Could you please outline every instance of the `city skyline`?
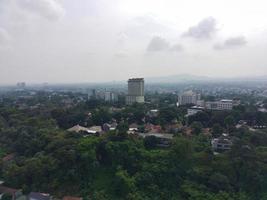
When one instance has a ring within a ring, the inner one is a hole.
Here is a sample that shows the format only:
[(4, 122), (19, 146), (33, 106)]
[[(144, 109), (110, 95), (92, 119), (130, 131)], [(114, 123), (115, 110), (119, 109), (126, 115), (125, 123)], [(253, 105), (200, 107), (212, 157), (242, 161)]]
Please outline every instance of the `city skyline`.
[(140, 0), (135, 1), (125, 0), (74, 1), (68, 0), (1, 0), (0, 5), (0, 84), (13, 84), (24, 81), (28, 83), (74, 83), (123, 81), (130, 77), (155, 77), (185, 74), (213, 77), (249, 77), (267, 75), (265, 52), (267, 51), (267, 25), (265, 8), (267, 4), (264, 0), (246, 1), (238, 0), (234, 2), (229, 0), (216, 2), (209, 0), (198, 2), (193, 1), (171, 0), (164, 1)]

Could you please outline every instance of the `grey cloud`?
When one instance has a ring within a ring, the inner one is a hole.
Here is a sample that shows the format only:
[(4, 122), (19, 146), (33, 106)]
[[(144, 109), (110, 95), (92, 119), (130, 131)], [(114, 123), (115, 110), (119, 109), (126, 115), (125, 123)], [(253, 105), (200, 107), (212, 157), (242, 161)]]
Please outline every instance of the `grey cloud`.
[(124, 32), (120, 32), (117, 37), (118, 37), (117, 42), (118, 45), (124, 45), (125, 42), (129, 39), (128, 35)]
[(11, 38), (8, 32), (4, 29), (0, 27), (0, 45), (6, 45), (11, 39)]
[(247, 44), (247, 41), (245, 37), (243, 36), (239, 36), (235, 37), (232, 37), (225, 40), (224, 43), (220, 44), (216, 44), (214, 45), (214, 49), (218, 50), (229, 49), (235, 48), (243, 46)]
[(152, 52), (154, 52), (166, 50), (170, 47), (169, 43), (163, 38), (158, 36), (155, 36), (155, 38), (154, 36), (150, 42), (147, 47), (147, 51)]
[(17, 0), (18, 5), (22, 8), (30, 12), (37, 14), (50, 20), (54, 20), (58, 19), (64, 15), (65, 14), (65, 10), (64, 9), (57, 1), (53, 0)]
[(118, 58), (125, 58), (129, 55), (125, 52), (121, 51), (114, 54), (114, 56)]
[(171, 51), (175, 52), (179, 52), (184, 50), (184, 47), (180, 44), (176, 44), (172, 45), (169, 49)]
[(213, 34), (217, 31), (216, 25), (216, 21), (213, 17), (210, 17), (206, 18), (201, 21), (195, 26), (190, 27), (182, 36), (185, 37), (192, 37), (198, 39), (207, 39), (211, 38)]

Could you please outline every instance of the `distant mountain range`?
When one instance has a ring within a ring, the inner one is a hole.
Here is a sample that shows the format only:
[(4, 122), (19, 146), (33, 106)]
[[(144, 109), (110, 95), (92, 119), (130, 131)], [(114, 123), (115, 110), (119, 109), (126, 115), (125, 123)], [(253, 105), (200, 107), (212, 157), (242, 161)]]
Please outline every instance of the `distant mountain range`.
[(179, 82), (196, 81), (202, 81), (206, 80), (211, 79), (210, 77), (200, 76), (193, 75), (187, 74), (181, 74), (179, 75), (164, 76), (158, 77), (146, 77), (145, 80), (146, 82), (155, 83), (174, 83)]
[(145, 77), (145, 82), (150, 83), (174, 83), (193, 82), (204, 82), (223, 81), (221, 82), (228, 81), (234, 82), (249, 81), (267, 81), (267, 75), (263, 76), (247, 77), (229, 77), (231, 78), (217, 77), (201, 76), (186, 74), (181, 74), (179, 75), (164, 76), (158, 77)]

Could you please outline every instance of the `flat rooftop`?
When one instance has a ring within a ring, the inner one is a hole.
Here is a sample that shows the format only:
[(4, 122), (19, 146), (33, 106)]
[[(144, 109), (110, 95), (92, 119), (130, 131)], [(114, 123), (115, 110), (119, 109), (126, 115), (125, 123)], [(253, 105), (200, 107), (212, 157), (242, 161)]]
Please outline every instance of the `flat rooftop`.
[(144, 78), (131, 78), (127, 81), (144, 81)]

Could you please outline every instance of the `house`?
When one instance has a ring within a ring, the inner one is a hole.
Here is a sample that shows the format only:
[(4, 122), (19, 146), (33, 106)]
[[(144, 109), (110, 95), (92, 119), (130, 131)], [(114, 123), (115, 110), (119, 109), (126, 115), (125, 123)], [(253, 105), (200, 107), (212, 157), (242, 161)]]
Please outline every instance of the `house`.
[(45, 193), (31, 192), (28, 196), (28, 200), (52, 200), (52, 196), (50, 196), (50, 194)]
[(11, 195), (12, 196), (12, 200), (16, 200), (18, 197), (22, 196), (22, 192), (21, 190), (7, 187), (1, 185), (0, 188), (0, 197), (3, 198), (1, 197), (5, 194)]
[(85, 135), (86, 136), (92, 134), (101, 134), (102, 132), (102, 127), (100, 126), (95, 126), (89, 127), (89, 128), (78, 125), (74, 125), (76, 126), (71, 127), (73, 128), (67, 129), (67, 131), (72, 132), (81, 133)]
[(182, 131), (182, 125), (177, 123), (175, 124), (168, 124), (164, 126), (165, 131), (168, 133), (177, 133), (181, 131)]
[(77, 124), (77, 125), (74, 126), (68, 129), (67, 130), (67, 131), (72, 132), (77, 132), (75, 133), (83, 132), (87, 132), (88, 130), (88, 128), (81, 126)]
[(212, 149), (215, 151), (221, 151), (230, 150), (232, 145), (233, 144), (231, 140), (228, 136), (224, 135), (223, 135), (218, 138), (213, 138), (211, 142)]
[(146, 132), (157, 133), (162, 132), (162, 129), (160, 125), (156, 125), (149, 123), (148, 122), (145, 126), (145, 130)]
[(163, 133), (136, 133), (140, 136), (144, 138), (152, 136), (156, 137), (158, 139), (158, 143), (157, 146), (160, 147), (169, 147), (173, 138), (173, 134)]
[(101, 126), (92, 126), (88, 128), (87, 132), (93, 134), (99, 134), (103, 133), (102, 128)]
[(129, 126), (129, 131), (138, 131), (138, 125), (135, 123), (131, 124)]
[(150, 118), (157, 117), (159, 113), (159, 110), (157, 109), (153, 109), (147, 112), (147, 116), (152, 117)]
[(117, 124), (118, 123), (113, 122), (115, 123), (110, 124), (108, 123), (104, 123), (102, 127), (103, 131), (107, 132), (108, 131), (112, 131), (116, 130)]

